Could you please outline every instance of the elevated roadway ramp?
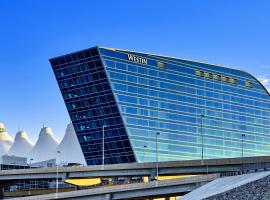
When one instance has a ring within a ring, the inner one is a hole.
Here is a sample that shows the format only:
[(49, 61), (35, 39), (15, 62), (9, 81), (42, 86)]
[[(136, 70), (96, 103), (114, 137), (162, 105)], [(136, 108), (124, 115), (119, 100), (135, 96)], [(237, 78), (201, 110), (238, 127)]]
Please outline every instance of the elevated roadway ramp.
[(162, 197), (177, 196), (185, 194), (219, 177), (219, 174), (210, 174), (208, 175), (195, 176), (184, 178), (150, 182), (144, 183), (135, 183), (131, 184), (110, 186), (98, 188), (81, 190), (78, 191), (66, 192), (56, 194), (40, 195), (28, 197), (16, 198), (12, 198), (15, 200), (39, 200), (60, 199), (64, 199), (102, 200), (118, 200), (154, 198)]
[[(253, 173), (235, 176), (228, 177), (218, 178), (207, 184), (185, 195), (181, 198), (179, 199), (184, 200), (201, 200), (218, 195), (222, 193), (228, 192), (232, 192), (233, 189), (240, 187), (247, 184), (264, 178), (268, 176), (270, 176), (270, 172), (256, 172), (258, 173)], [(237, 192), (233, 195), (238, 197), (237, 199), (247, 199), (247, 197), (243, 198), (240, 197), (241, 195)], [(254, 195), (250, 195), (251, 199), (255, 200), (256, 199)], [(256, 191), (251, 191), (251, 193), (253, 193), (257, 196), (260, 194), (256, 194)], [(229, 197), (225, 198), (212, 198), (215, 199), (229, 199)], [(254, 185), (253, 187), (248, 190), (254, 190)], [(248, 191), (244, 191), (244, 193), (248, 193)], [(239, 190), (243, 190), (245, 189), (241, 189)]]

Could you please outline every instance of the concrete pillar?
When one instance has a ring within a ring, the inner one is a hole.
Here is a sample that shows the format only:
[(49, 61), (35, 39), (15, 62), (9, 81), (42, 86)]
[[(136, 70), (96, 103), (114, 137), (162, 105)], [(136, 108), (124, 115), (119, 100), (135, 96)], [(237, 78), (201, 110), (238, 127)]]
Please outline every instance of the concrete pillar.
[(150, 178), (151, 181), (155, 180), (156, 174), (157, 174), (156, 169), (152, 169), (151, 171)]
[(0, 186), (0, 199), (4, 199), (4, 187), (2, 186)]
[(105, 200), (112, 200), (111, 195), (112, 194), (105, 194), (104, 199)]

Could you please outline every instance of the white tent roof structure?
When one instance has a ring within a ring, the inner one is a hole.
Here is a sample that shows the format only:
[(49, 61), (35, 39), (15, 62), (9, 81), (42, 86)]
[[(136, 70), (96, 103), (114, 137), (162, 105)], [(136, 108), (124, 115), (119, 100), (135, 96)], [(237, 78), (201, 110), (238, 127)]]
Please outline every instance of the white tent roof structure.
[(28, 156), (34, 145), (32, 143), (28, 138), (27, 133), (24, 131), (19, 131), (16, 135), (14, 142), (8, 153), (10, 155), (12, 155), (22, 157), (28, 157)]
[(26, 132), (24, 131), (19, 131), (16, 135), (15, 140), (12, 139), (6, 131), (3, 123), (0, 123), (0, 156), (7, 154), (11, 156), (24, 157), (28, 158), (28, 160), (33, 159), (33, 163), (47, 160), (52, 159), (57, 159), (57, 163), (61, 165), (61, 164), (74, 163), (80, 163), (86, 166), (86, 162), (80, 145), (75, 131), (72, 123), (68, 124), (66, 129), (65, 134), (60, 144), (58, 142), (55, 138), (53, 134), (52, 129), (48, 127), (41, 128), (38, 139), (35, 145), (30, 141)]
[(64, 162), (67, 163), (77, 163), (86, 164), (80, 145), (73, 126), (71, 122), (67, 127), (65, 133), (65, 134), (61, 142), (57, 148), (55, 152), (57, 154), (56, 158), (58, 163)]
[(33, 159), (34, 162), (37, 162), (46, 160), (50, 159), (55, 158), (55, 154), (54, 153), (59, 143), (58, 142), (54, 137), (52, 132), (51, 128), (47, 127), (43, 127), (40, 132), (39, 137), (35, 145), (31, 151), (28, 158), (31, 159)]
[(0, 123), (0, 156), (1, 156), (7, 153), (11, 147), (13, 143), (13, 140), (6, 130), (4, 124), (2, 123)]

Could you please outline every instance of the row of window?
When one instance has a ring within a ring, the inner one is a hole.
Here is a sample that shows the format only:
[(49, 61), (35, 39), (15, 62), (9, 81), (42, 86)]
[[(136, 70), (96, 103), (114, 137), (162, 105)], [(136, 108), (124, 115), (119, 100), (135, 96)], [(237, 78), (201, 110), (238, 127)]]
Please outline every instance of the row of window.
[[(129, 141), (126, 139), (127, 140), (120, 139), (116, 142), (112, 143), (109, 141), (107, 140), (110, 139), (106, 137), (104, 140), (105, 140), (104, 145), (105, 146), (104, 150), (106, 154), (116, 154), (120, 153), (127, 152), (125, 147), (129, 145)], [(101, 152), (103, 141), (102, 143), (102, 139), (100, 136), (99, 140), (91, 140), (91, 144), (88, 145), (83, 148), (82, 148), (84, 152), (90, 153), (94, 156), (97, 156), (103, 153)], [(130, 152), (130, 149), (129, 150)]]
[[(195, 72), (196, 76), (203, 77), (208, 79), (212, 79), (218, 81), (229, 83), (235, 85), (237, 85), (237, 79), (230, 77), (225, 76), (217, 74), (209, 73), (211, 72), (206, 72), (199, 70), (195, 70)], [(249, 81), (245, 81), (245, 86), (250, 88), (253, 87), (253, 83)]]
[(100, 116), (106, 115), (108, 117), (112, 116), (116, 114), (118, 114), (118, 110), (116, 106), (101, 106), (103, 107), (90, 109), (85, 111), (70, 113), (70, 118), (75, 121), (75, 120), (79, 120), (83, 119), (92, 118), (94, 119)]
[(134, 93), (123, 91), (117, 88), (117, 93), (126, 94), (130, 96), (124, 101), (132, 103), (139, 103), (138, 101), (139, 97), (147, 99), (150, 101), (167, 102), (175, 105), (184, 103), (191, 104), (190, 106), (194, 105), (193, 107), (199, 104), (201, 106), (207, 106), (212, 107), (218, 109), (226, 109), (225, 111), (229, 109), (233, 108), (233, 111), (253, 114), (259, 115), (263, 114), (264, 117), (270, 116), (270, 113), (266, 106), (264, 107), (262, 106), (269, 105), (256, 101), (252, 101), (245, 99), (242, 100), (242, 102), (239, 100), (243, 98), (236, 98), (238, 97), (231, 98), (224, 94), (224, 98), (218, 99), (220, 98), (216, 98), (211, 96), (216, 93), (208, 92), (205, 94), (210, 98), (205, 98), (203, 94), (200, 94), (200, 96), (194, 97), (185, 94), (181, 95), (175, 95), (171, 93), (160, 92), (153, 90), (149, 90), (141, 88), (138, 88), (138, 94)]
[[(198, 67), (202, 68), (201, 64), (202, 65), (206, 65), (201, 63), (196, 63), (196, 65), (192, 64), (183, 63), (175, 65), (170, 62), (170, 69), (174, 69), (171, 71), (166, 71), (169, 73), (177, 74), (180, 72), (184, 72), (185, 74), (192, 75), (194, 74), (194, 69), (198, 69), (198, 71), (201, 71)], [(232, 74), (240, 78), (242, 83), (241, 84), (242, 85), (248, 87), (252, 87), (260, 90), (261, 92), (261, 86), (258, 84), (254, 84), (248, 80), (245, 81), (248, 83), (243, 83), (245, 82), (241, 80), (244, 79), (250, 79), (250, 77), (245, 73), (241, 71), (233, 70), (228, 68), (228, 69), (222, 67), (215, 66), (209, 65), (209, 67), (215, 69), (216, 72), (218, 68), (219, 71), (222, 71), (224, 68), (227, 72), (229, 70), (230, 75), (224, 76), (225, 77), (229, 77), (232, 73), (231, 71), (235, 72)], [(107, 66), (113, 66), (112, 63), (112, 61), (108, 61), (106, 59), (106, 61)], [(211, 74), (215, 74), (216, 73), (208, 72), (211, 79)], [(111, 58), (109, 59), (117, 61), (116, 60), (115, 58)], [(224, 82), (228, 81), (227, 79), (226, 81), (224, 77)], [(136, 68), (132, 70), (132, 71), (136, 70)], [(162, 71), (160, 71), (158, 72), (162, 73)], [(142, 66), (140, 67), (144, 67), (146, 66)], [(164, 64), (165, 62), (167, 66), (167, 64), (165, 61)], [(230, 81), (234, 82), (233, 80)], [(122, 59), (121, 62), (123, 62)], [(161, 61), (159, 62), (164, 62), (162, 61)], [(152, 63), (157, 63), (155, 62), (154, 62)], [(192, 68), (189, 67), (192, 66)], [(240, 85), (240, 81), (239, 84)]]
[[(111, 142), (112, 138), (116, 138), (120, 140), (121, 138), (123, 139), (127, 138), (126, 132), (122, 124), (118, 125), (112, 125), (107, 124), (107, 126), (104, 130), (104, 133), (109, 142)], [(103, 127), (98, 127), (98, 128), (91, 130), (91, 134), (90, 135), (88, 131), (80, 132), (78, 135), (80, 141), (84, 142), (86, 141), (99, 140), (98, 143), (100, 143), (102, 136), (103, 133), (101, 132), (102, 128)]]
[(114, 99), (112, 95), (108, 96), (109, 95), (105, 96), (101, 96), (92, 98), (82, 99), (84, 100), (68, 103), (66, 101), (66, 106), (68, 110), (70, 110), (82, 108), (88, 108), (94, 106), (104, 104), (105, 106), (105, 103), (114, 102)]
[[(155, 87), (161, 87), (161, 83), (168, 83), (174, 84), (177, 89), (177, 91), (181, 91), (183, 90), (178, 90), (178, 88), (183, 86), (191, 88), (192, 87), (209, 91), (209, 90), (221, 93), (226, 93), (231, 94), (235, 96), (246, 96), (247, 98), (251, 98), (265, 101), (269, 101), (269, 97), (262, 89), (260, 92), (247, 90), (245, 87), (231, 87), (230, 85), (224, 84), (216, 84), (216, 83), (212, 81), (208, 81), (197, 79), (197, 80), (193, 78), (189, 77), (183, 77), (179, 75), (172, 75), (161, 77), (162, 73), (157, 76), (150, 76), (152, 77), (143, 76), (136, 74), (135, 76), (130, 73), (121, 73), (120, 71), (113, 69), (111, 70), (109, 67), (109, 73), (110, 79), (116, 79), (122, 81), (127, 81), (131, 83), (132, 84), (136, 84), (146, 87), (144, 86)], [(266, 96), (267, 95), (267, 98), (265, 98)]]
[[(77, 127), (74, 128), (79, 131), (84, 130), (96, 129), (97, 128), (102, 127), (102, 125), (103, 125), (101, 120), (97, 120), (99, 121), (94, 121), (83, 123), (82, 121), (80, 124), (76, 125), (78, 124), (73, 125)], [(108, 126), (121, 125), (122, 123), (122, 119), (119, 117), (114, 117), (112, 118), (106, 119), (106, 121), (108, 124)]]
[(63, 98), (65, 99), (69, 99), (73, 98), (80, 97), (84, 98), (86, 95), (96, 96), (102, 94), (98, 91), (108, 91), (107, 93), (111, 92), (109, 91), (110, 87), (108, 83), (102, 83), (104, 84), (100, 84), (92, 85), (88, 84), (87, 87), (84, 87), (71, 90), (63, 92)]
[(85, 83), (93, 82), (101, 80), (106, 78), (105, 72), (97, 72), (99, 73), (94, 73), (80, 76), (76, 77), (71, 77), (73, 78), (66, 79), (59, 81), (59, 86), (61, 89), (64, 88), (76, 86), (79, 86)]
[[(174, 140), (186, 142), (196, 142), (201, 141), (201, 133), (203, 132), (204, 136), (208, 138), (222, 139), (226, 143), (233, 141), (234, 142), (242, 142), (242, 131), (237, 132), (235, 131), (230, 131), (223, 129), (217, 129), (204, 126), (202, 130), (201, 127), (194, 128), (189, 126), (189, 127), (183, 130), (162, 130), (159, 136), (160, 141), (165, 141), (170, 142), (168, 141)], [(144, 138), (145, 141), (155, 141), (156, 136), (157, 128), (151, 127), (140, 127), (136, 125), (128, 125), (128, 130), (131, 136), (134, 136)], [(262, 145), (265, 147), (270, 147), (269, 144), (270, 140), (269, 136), (264, 135), (260, 135), (252, 133), (248, 133), (245, 137), (245, 142), (259, 146)]]
[[(125, 118), (125, 122), (129, 125), (133, 124), (134, 125), (141, 126), (147, 128), (155, 127), (156, 128), (172, 131), (178, 130), (187, 131), (192, 133), (196, 133), (196, 127), (200, 127), (199, 124), (191, 123), (193, 122), (184, 121), (178, 122), (180, 121), (172, 121), (166, 120), (166, 121), (163, 119), (158, 122), (157, 123), (157, 119), (150, 119), (132, 116), (130, 115), (125, 115), (124, 118)], [(245, 133), (262, 135), (263, 134), (269, 134), (269, 129), (265, 129), (261, 127), (257, 127), (239, 124), (234, 124), (227, 122), (222, 122), (222, 127), (218, 126), (215, 126), (215, 123), (212, 123), (210, 127), (210, 122), (206, 125), (210, 128), (219, 130), (221, 133), (223, 130), (228, 132), (232, 131), (240, 133), (245, 132)]]
[[(149, 67), (151, 67), (150, 63), (153, 63), (155, 67), (156, 65), (156, 60), (159, 60), (160, 62), (169, 63), (170, 65), (170, 69), (173, 69), (179, 71), (188, 70), (191, 72), (188, 74), (194, 74), (194, 68), (199, 68), (210, 69), (214, 71), (220, 71), (231, 75), (232, 74), (239, 77), (240, 78), (250, 79), (249, 75), (243, 72), (238, 70), (234, 70), (230, 68), (217, 66), (215, 65), (208, 64), (192, 61), (185, 60), (181, 59), (154, 55), (151, 55), (151, 56), (147, 54), (148, 63)], [(108, 59), (121, 62), (126, 62), (126, 56), (127, 56), (126, 52), (116, 51), (111, 51), (106, 49), (100, 48), (100, 51), (102, 55), (102, 57)], [(144, 57), (147, 55), (143, 54), (144, 55), (140, 54), (139, 55)], [(176, 72), (175, 70), (173, 73)]]
[[(159, 152), (158, 157), (159, 161), (165, 161), (186, 160), (190, 160), (201, 159), (201, 151), (198, 147), (198, 152), (196, 153), (192, 153), (181, 151), (181, 153), (179, 154), (169, 152), (171, 151), (163, 152)], [(230, 149), (224, 148), (214, 148), (209, 149), (208, 147), (204, 147), (204, 155), (205, 159), (227, 158), (234, 157), (241, 157), (241, 151), (231, 151)], [(155, 162), (156, 160), (156, 153), (150, 152), (146, 149), (139, 150), (135, 149), (139, 162)], [(266, 153), (257, 151), (253, 152), (250, 151), (245, 149), (245, 146), (244, 148), (244, 156), (261, 156), (266, 155)], [(138, 141), (139, 144), (143, 141)]]
[[(166, 120), (162, 120), (159, 122), (157, 122), (157, 119), (152, 119), (154, 118), (149, 119), (140, 117), (140, 116), (136, 117), (132, 116), (133, 117), (128, 117), (131, 115), (126, 114), (125, 116), (124, 114), (125, 121), (130, 125), (132, 124), (136, 126), (141, 126), (149, 128), (153, 127), (158, 128), (158, 127), (163, 128), (169, 131), (181, 130), (191, 132), (196, 132), (196, 127), (200, 127), (198, 123), (197, 124), (187, 121), (180, 121), (182, 122), (176, 121)], [(222, 127), (217, 125), (222, 122), (220, 122), (218, 123), (218, 120), (213, 120), (211, 121), (209, 120), (205, 122), (205, 126), (210, 127), (217, 130), (222, 131), (221, 128), (226, 131), (245, 132), (251, 134), (264, 135), (266, 136), (270, 134), (270, 130), (269, 128), (261, 127), (262, 126), (258, 127), (248, 125), (240, 124), (234, 124), (227, 122), (223, 122), (222, 123)], [(181, 123), (183, 124), (178, 124)]]
[[(161, 142), (159, 139), (159, 146), (160, 152), (167, 152), (165, 151), (172, 153), (177, 154), (185, 152), (194, 153), (198, 152), (199, 149), (201, 145), (201, 140), (198, 140), (198, 142), (191, 143), (179, 141), (180, 140), (176, 140), (172, 142), (169, 141), (165, 142)], [(241, 142), (229, 141), (223, 141), (222, 139), (218, 140), (215, 138), (208, 138), (204, 137), (205, 147), (207, 146), (212, 149), (217, 149), (221, 147), (225, 148), (230, 151), (239, 152), (239, 149), (241, 149), (242, 144)], [(262, 146), (263, 145), (247, 144), (245, 141), (245, 150), (248, 150), (249, 152), (253, 152), (255, 151), (268, 153), (266, 152), (270, 150), (270, 147), (266, 145)], [(155, 148), (155, 142), (153, 139), (152, 141), (148, 141), (148, 147), (151, 148), (147, 151), (150, 153), (150, 152), (154, 152)], [(142, 138), (138, 137), (133, 137), (134, 141), (135, 139), (141, 142)]]
[[(192, 76), (194, 73), (194, 69), (184, 73), (182, 71), (180, 72), (176, 72), (166, 71), (166, 73), (163, 71), (157, 71), (152, 69), (148, 69), (143, 66), (131, 65), (127, 65), (122, 63), (118, 63), (107, 60), (106, 59), (106, 64), (108, 69), (110, 69), (110, 71), (115, 71), (122, 70), (126, 71), (131, 72), (130, 75), (134, 75), (134, 73), (136, 73), (135, 75), (141, 77), (148, 78), (146, 79), (150, 81), (152, 79), (158, 81), (156, 80), (163, 79), (168, 79), (172, 81), (182, 82), (180, 83), (182, 84), (195, 84), (196, 79), (190, 76), (191, 72), (192, 71)], [(210, 73), (207, 72), (207, 77), (209, 77), (208, 79), (212, 78), (223, 80), (222, 82), (226, 83), (227, 82), (236, 85), (237, 81), (238, 80), (234, 78), (230, 78), (226, 76), (217, 75)], [(257, 91), (265, 95), (265, 92), (261, 90), (261, 86), (255, 87)], [(252, 85), (248, 87), (253, 87), (253, 83), (249, 81), (245, 82), (247, 88), (251, 83)], [(245, 87), (233, 87), (232, 90), (238, 90), (241, 88), (245, 89)], [(125, 74), (120, 74), (122, 77), (123, 80), (127, 74), (123, 73)], [(205, 81), (205, 83), (199, 85), (208, 85), (208, 81)], [(203, 71), (197, 70), (195, 72), (201, 72)], [(244, 86), (244, 82), (242, 80), (241, 86), (243, 83), (243, 86)], [(222, 87), (219, 83), (217, 87)], [(215, 87), (216, 84), (215, 84), (211, 87)], [(149, 78), (145, 77), (149, 75)], [(214, 84), (213, 83), (212, 80), (210, 83)], [(247, 93), (250, 90), (246, 90)], [(246, 92), (240, 92), (243, 94)], [(142, 83), (140, 84), (144, 84), (146, 83)], [(254, 92), (255, 90), (253, 90), (253, 94)], [(258, 96), (256, 93), (256, 97)], [(140, 82), (139, 79), (138, 82)], [(240, 86), (240, 82), (239, 85)]]
[(102, 62), (100, 60), (96, 60), (93, 62), (83, 63), (79, 65), (75, 65), (67, 66), (67, 67), (55, 70), (55, 74), (56, 78), (58, 78), (63, 77), (80, 73), (84, 72), (88, 72), (90, 70), (96, 69), (102, 66)]
[[(269, 125), (269, 123), (264, 123), (268, 121), (266, 120), (259, 119), (252, 117), (246, 116), (246, 112), (250, 112), (254, 114), (254, 112), (251, 112), (249, 108), (246, 107), (238, 108), (238, 106), (233, 104), (232, 105), (228, 104), (223, 104), (223, 107), (219, 102), (213, 101), (207, 101), (201, 100), (197, 103), (201, 105), (206, 105), (215, 108), (212, 112), (214, 112), (212, 114), (218, 118), (225, 117), (234, 117), (231, 119), (236, 120), (240, 119), (238, 115), (239, 115), (239, 111), (243, 112), (244, 114), (244, 118), (242, 115), (242, 120), (248, 122), (252, 123)], [(134, 101), (128, 97), (128, 99), (124, 98), (120, 95), (117, 96), (121, 96), (121, 101), (120, 101), (122, 105), (126, 103), (124, 102), (130, 103), (134, 103), (135, 105), (139, 103), (141, 105), (149, 106), (152, 108), (156, 107), (161, 108), (172, 110), (174, 114), (176, 112), (174, 111), (189, 112), (196, 113), (196, 109), (198, 113), (203, 113), (202, 109), (198, 107), (195, 105), (186, 105), (188, 106), (182, 105), (178, 105), (173, 103), (163, 102), (159, 102), (154, 100), (137, 98), (137, 102), (134, 96), (135, 101)], [(232, 109), (235, 111), (237, 111), (236, 115), (232, 115), (232, 113), (228, 114), (227, 112)], [(256, 115), (262, 115), (262, 111), (257, 109), (256, 110)], [(263, 116), (266, 117), (266, 113), (264, 110)], [(143, 114), (147, 114), (145, 110)], [(186, 102), (190, 103), (190, 100)], [(217, 106), (220, 104), (221, 107)], [(226, 111), (226, 113), (223, 112)]]
[[(127, 140), (123, 140), (113, 143), (108, 142), (104, 143), (104, 151), (105, 157), (113, 157), (118, 156), (122, 154), (123, 155), (132, 154), (132, 149), (130, 148), (126, 148), (126, 146), (130, 146), (129, 141)], [(88, 156), (100, 158), (102, 153), (101, 148), (102, 150), (102, 143), (96, 146), (94, 144), (95, 141), (94, 141), (90, 144), (86, 145), (82, 145), (82, 149), (84, 153)], [(122, 141), (123, 143), (123, 144), (121, 143)]]
[(53, 65), (55, 67), (59, 65), (63, 65), (67, 63), (73, 62), (84, 59), (91, 58), (92, 58), (99, 55), (97, 48), (92, 48), (90, 49), (84, 50), (79, 52), (56, 58), (50, 60), (52, 66)]
[[(164, 140), (168, 141), (172, 141), (176, 140), (190, 142), (196, 142), (196, 140), (200, 140), (201, 136), (201, 130), (204, 136), (210, 138), (221, 139), (225, 141), (235, 141), (241, 142), (241, 134), (246, 133), (245, 141), (247, 141), (251, 144), (269, 146), (270, 139), (269, 136), (259, 134), (252, 132), (240, 131), (230, 130), (223, 128), (219, 127), (215, 127), (203, 126), (202, 130), (200, 126), (195, 127), (186, 124), (182, 125), (172, 124), (169, 128), (165, 127), (161, 127), (156, 124), (158, 123), (149, 122), (149, 126), (140, 126), (136, 124), (136, 119), (130, 119), (129, 121), (133, 123), (127, 124), (130, 135), (144, 138), (144, 140), (155, 140), (156, 132), (158, 131), (162, 133), (159, 137), (161, 141)], [(171, 129), (172, 126), (178, 129)]]
[[(133, 155), (122, 155), (124, 156), (120, 155), (122, 156), (117, 156), (105, 158), (105, 164), (113, 164), (128, 163), (135, 162), (135, 159)], [(86, 157), (86, 161), (88, 165), (98, 165), (102, 164), (102, 160), (103, 159), (99, 158)]]
[[(197, 148), (201, 146), (201, 140), (197, 140), (199, 141), (195, 143), (187, 143), (181, 142), (177, 144), (177, 140), (169, 143), (163, 143), (159, 141), (159, 149), (160, 153), (164, 153), (166, 152), (172, 154), (181, 154), (185, 152), (188, 153), (194, 153), (199, 150), (199, 148)], [(205, 146), (203, 147), (210, 149), (219, 151), (219, 148), (229, 150), (236, 153), (241, 149), (242, 144), (241, 142), (237, 143), (233, 141), (228, 141), (218, 140), (214, 138), (210, 139), (211, 138), (204, 138)], [(148, 153), (154, 152), (155, 148), (155, 142), (154, 140), (150, 141), (143, 138), (137, 137), (132, 137), (133, 141), (136, 145), (137, 149), (142, 147), (141, 145), (147, 143), (147, 146), (151, 148), (147, 149)], [(245, 142), (245, 150), (249, 152), (265, 153), (269, 152), (270, 147), (266, 145), (262, 145), (250, 144)], [(187, 151), (191, 149), (192, 147), (192, 151)]]
[[(187, 121), (195, 123), (199, 123), (198, 119), (197, 122), (192, 122), (195, 121), (197, 116), (199, 120), (200, 114), (196, 108), (192, 108), (188, 110), (190, 111), (185, 113), (183, 112), (177, 112), (177, 113), (169, 111), (159, 110), (159, 111), (147, 108), (141, 107), (137, 108), (134, 106), (123, 106), (125, 105), (121, 106), (122, 113), (124, 113), (136, 115), (140, 115), (142, 117), (157, 117), (160, 119), (176, 120), (176, 121), (180, 120), (181, 121)], [(211, 117), (213, 120), (217, 120), (221, 122), (224, 121), (230, 121), (243, 123), (247, 123), (247, 125), (258, 126), (265, 125), (268, 129), (270, 124), (269, 120), (265, 120), (244, 115), (236, 115), (231, 113), (227, 114), (228, 113), (222, 113), (222, 118)]]
[[(233, 95), (229, 93), (224, 93), (217, 92), (210, 90), (206, 90), (199, 88), (195, 89), (195, 88), (176, 85), (168, 83), (160, 82), (160, 88), (158, 88), (147, 86), (142, 87), (141, 85), (137, 86), (133, 86), (129, 83), (124, 83), (123, 81), (113, 80), (113, 85), (114, 89), (125, 92), (129, 92), (133, 95), (148, 95), (152, 97), (158, 97), (162, 94), (167, 94), (167, 96), (171, 96), (173, 98), (168, 98), (168, 100), (178, 100), (180, 96), (182, 100), (186, 97), (189, 99), (195, 99), (197, 96), (197, 99), (210, 100), (214, 100), (215, 102), (226, 103), (228, 102), (232, 104), (236, 104), (240, 106), (245, 106), (244, 103), (248, 106), (256, 107), (260, 107), (266, 110), (270, 105), (270, 104), (260, 101), (261, 99), (256, 100), (238, 95)], [(195, 100), (190, 103), (196, 102)], [(165, 91), (167, 92), (160, 92)]]

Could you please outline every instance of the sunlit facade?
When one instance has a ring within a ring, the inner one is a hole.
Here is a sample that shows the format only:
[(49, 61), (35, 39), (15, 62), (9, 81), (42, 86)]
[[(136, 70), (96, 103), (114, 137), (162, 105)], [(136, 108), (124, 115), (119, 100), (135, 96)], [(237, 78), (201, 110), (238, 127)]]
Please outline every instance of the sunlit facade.
[(88, 165), (102, 164), (102, 137), (104, 129), (105, 164), (137, 162), (155, 162), (158, 156), (159, 161), (186, 160), (236, 157), (247, 156), (256, 156), (269, 155), (270, 149), (270, 100), (268, 92), (253, 76), (240, 70), (198, 62), (170, 57), (102, 47), (95, 47), (59, 57), (50, 60), (67, 108)]

